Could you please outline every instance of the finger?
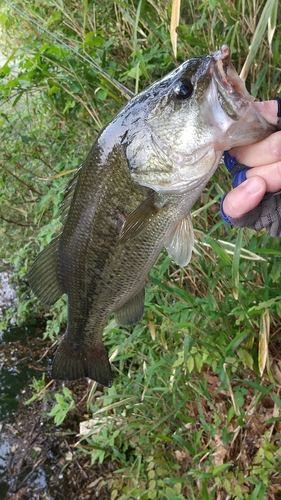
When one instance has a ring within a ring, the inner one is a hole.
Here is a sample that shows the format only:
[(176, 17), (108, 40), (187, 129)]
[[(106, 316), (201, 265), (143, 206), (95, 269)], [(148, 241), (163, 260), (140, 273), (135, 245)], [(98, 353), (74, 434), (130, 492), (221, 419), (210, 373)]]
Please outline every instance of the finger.
[(248, 179), (237, 187), (228, 193), (223, 202), (222, 208), (225, 215), (237, 218), (241, 217), (248, 212), (254, 208), (259, 204), (263, 197), (266, 191), (266, 183), (264, 179), (258, 176), (256, 176)]
[(266, 165), (277, 162), (281, 157), (281, 131), (272, 134), (268, 137), (258, 143), (246, 146), (232, 148), (229, 152), (231, 156), (235, 157), (238, 162), (246, 165), (250, 167)]
[(260, 166), (253, 169), (248, 169), (246, 173), (246, 178), (249, 179), (258, 176), (264, 180), (266, 184), (266, 191), (271, 193), (275, 193), (281, 190), (281, 160), (277, 162), (267, 165)]
[(266, 120), (270, 123), (274, 125), (278, 124), (277, 123), (277, 119), (278, 105), (276, 100), (270, 100), (272, 101), (257, 102), (253, 103), (253, 105), (258, 112), (263, 115)]

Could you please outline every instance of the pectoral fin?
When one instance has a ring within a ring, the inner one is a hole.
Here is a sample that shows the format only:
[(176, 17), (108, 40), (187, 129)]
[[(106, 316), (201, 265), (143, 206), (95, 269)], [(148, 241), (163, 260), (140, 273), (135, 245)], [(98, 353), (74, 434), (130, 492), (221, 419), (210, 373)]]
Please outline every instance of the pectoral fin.
[(182, 267), (186, 266), (189, 262), (191, 258), (192, 250), (194, 243), (194, 236), (193, 227), (190, 214), (187, 215), (187, 216), (180, 220), (169, 239), (164, 245), (168, 252), (170, 257), (174, 260), (176, 264)]
[(128, 301), (120, 308), (114, 312), (115, 319), (118, 325), (125, 327), (130, 326), (137, 323), (142, 319), (144, 311), (144, 306), (145, 290), (141, 288), (140, 292), (133, 297)]
[(29, 283), (35, 295), (46, 305), (50, 306), (58, 300), (64, 292), (59, 281), (58, 264), (58, 248), (59, 238), (55, 237), (49, 244), (37, 257), (30, 270), (29, 275)]
[(139, 236), (154, 219), (155, 217), (163, 207), (164, 205), (158, 207), (155, 203), (155, 192), (151, 195), (132, 212), (128, 216), (125, 222), (122, 227), (119, 237), (118, 245), (120, 245), (128, 242)]

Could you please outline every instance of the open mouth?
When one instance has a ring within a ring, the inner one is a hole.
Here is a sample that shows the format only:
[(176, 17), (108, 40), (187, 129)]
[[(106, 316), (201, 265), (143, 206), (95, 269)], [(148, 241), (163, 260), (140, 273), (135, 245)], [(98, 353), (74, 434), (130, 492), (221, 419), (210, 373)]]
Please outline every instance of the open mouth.
[(216, 61), (215, 72), (220, 82), (227, 91), (231, 93), (236, 93), (236, 92), (242, 96), (249, 101), (254, 101), (254, 99), (248, 92), (245, 86), (244, 81), (240, 78), (231, 62), (230, 57), (230, 51), (229, 46), (225, 44), (221, 48), (221, 49), (214, 53), (213, 56)]

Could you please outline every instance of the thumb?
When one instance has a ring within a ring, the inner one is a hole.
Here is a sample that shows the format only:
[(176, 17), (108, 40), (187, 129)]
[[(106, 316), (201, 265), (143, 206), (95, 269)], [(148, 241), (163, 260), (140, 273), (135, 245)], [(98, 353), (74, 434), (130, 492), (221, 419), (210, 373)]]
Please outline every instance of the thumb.
[(255, 176), (247, 179), (231, 191), (222, 199), (221, 208), (221, 214), (224, 220), (229, 223), (228, 217), (237, 218), (241, 217), (250, 211), (258, 205), (262, 199), (266, 192), (266, 183), (263, 177)]

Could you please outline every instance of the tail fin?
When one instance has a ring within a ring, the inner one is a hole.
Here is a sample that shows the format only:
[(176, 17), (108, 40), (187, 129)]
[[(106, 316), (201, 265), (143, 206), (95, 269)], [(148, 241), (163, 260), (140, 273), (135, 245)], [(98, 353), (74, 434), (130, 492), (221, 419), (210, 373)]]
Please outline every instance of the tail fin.
[(113, 379), (107, 352), (102, 343), (100, 348), (91, 349), (86, 347), (83, 350), (73, 349), (66, 340), (63, 340), (60, 345), (55, 355), (51, 374), (54, 379), (67, 380), (74, 380), (85, 377), (89, 377), (104, 386), (111, 387)]

